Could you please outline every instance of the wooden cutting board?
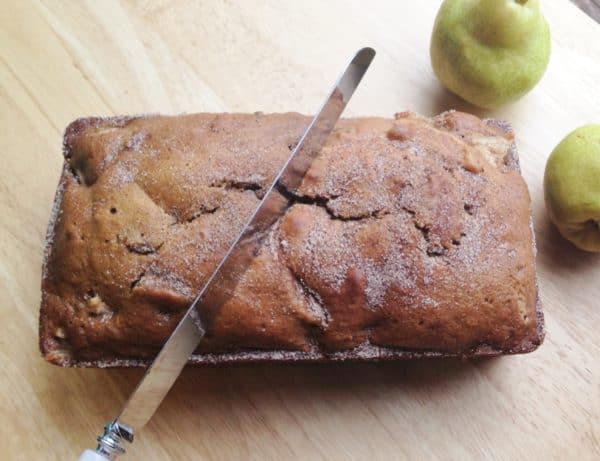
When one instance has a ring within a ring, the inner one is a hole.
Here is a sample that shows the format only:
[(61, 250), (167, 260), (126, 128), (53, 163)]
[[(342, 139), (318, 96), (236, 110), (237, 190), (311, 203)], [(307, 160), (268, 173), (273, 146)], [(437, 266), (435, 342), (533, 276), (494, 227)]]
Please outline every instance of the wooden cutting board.
[(509, 120), (516, 130), (523, 172), (530, 189), (538, 246), (538, 268), (548, 332), (544, 345), (533, 354), (469, 362), (433, 360), (401, 363), (280, 366), (246, 366), (186, 369), (148, 427), (139, 436), (127, 459), (283, 460), (342, 459), (600, 459), (600, 255), (584, 254), (559, 238), (545, 214), (541, 187), (545, 158), (564, 135), (579, 125), (600, 120), (600, 27), (567, 1), (549, 0), (542, 5), (553, 34), (553, 54), (547, 73), (539, 85), (520, 102), (494, 112), (481, 112), (443, 91), (431, 72), (428, 50), (430, 32), (439, 2), (377, 1), (203, 1), (142, 1), (132, 2), (5, 1), (0, 18), (0, 119), (2, 151), (0, 183), (0, 458), (75, 460), (83, 448), (92, 446), (104, 422), (111, 418), (142, 375), (142, 370), (71, 370), (48, 365), (38, 356), (37, 339), (40, 273), (45, 230), (61, 166), (61, 137), (64, 127), (78, 116), (152, 112), (173, 113), (200, 111), (299, 111), (312, 114), (353, 51), (368, 44), (379, 53), (345, 115), (385, 115), (407, 109), (430, 115), (453, 108)]

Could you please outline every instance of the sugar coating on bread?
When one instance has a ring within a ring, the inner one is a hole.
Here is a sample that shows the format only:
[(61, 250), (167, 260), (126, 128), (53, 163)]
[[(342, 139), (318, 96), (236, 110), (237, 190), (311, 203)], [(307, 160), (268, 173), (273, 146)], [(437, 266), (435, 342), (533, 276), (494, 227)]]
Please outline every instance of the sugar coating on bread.
[[(529, 194), (519, 172), (513, 133), (507, 124), (457, 112), (446, 112), (432, 119), (404, 111), (392, 119), (372, 118), (342, 119), (298, 189), (280, 191), (293, 205), (274, 226), (234, 293), (211, 320), (206, 336), (190, 362), (371, 360), (436, 356), (464, 356), (527, 352), (536, 348), (543, 340), (543, 319), (537, 293)], [(254, 114), (206, 114), (78, 119), (66, 129), (64, 144), (65, 165), (49, 227), (43, 274), (39, 345), (46, 360), (64, 366), (133, 366), (146, 364), (158, 351), (245, 222), (311, 119), (299, 114)]]

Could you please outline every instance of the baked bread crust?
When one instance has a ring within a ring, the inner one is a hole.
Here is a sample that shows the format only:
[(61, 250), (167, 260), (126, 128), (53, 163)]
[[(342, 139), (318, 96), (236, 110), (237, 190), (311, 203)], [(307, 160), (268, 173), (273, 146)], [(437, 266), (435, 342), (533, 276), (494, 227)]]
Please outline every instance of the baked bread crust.
[[(472, 356), (530, 352), (543, 341), (544, 327), (535, 274), (535, 246), (531, 225), (529, 193), (519, 171), (513, 133), (507, 124), (452, 111), (430, 119), (406, 111), (392, 118), (341, 119), (319, 158), (292, 199), (296, 202), (271, 230), (268, 239), (237, 288), (236, 295), (222, 307), (190, 362), (374, 360), (417, 357)], [(67, 128), (64, 140), (65, 163), (48, 232), (43, 272), (40, 320), (40, 348), (47, 361), (64, 366), (143, 366), (156, 354), (254, 207), (310, 120), (297, 113), (267, 115), (260, 113), (96, 118), (78, 119)]]

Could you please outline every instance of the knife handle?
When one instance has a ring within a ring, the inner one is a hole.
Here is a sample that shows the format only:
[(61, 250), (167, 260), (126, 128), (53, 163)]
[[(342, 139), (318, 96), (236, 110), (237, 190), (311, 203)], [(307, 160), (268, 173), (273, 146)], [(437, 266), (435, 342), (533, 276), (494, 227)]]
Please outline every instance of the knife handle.
[(98, 445), (95, 451), (89, 450), (85, 450), (80, 457), (78, 461), (114, 461), (120, 455), (124, 454), (125, 450), (121, 445), (121, 441), (133, 442), (134, 437), (132, 428), (117, 420), (107, 423), (104, 427), (104, 433), (97, 438)]
[(100, 454), (95, 451), (93, 451), (88, 449), (83, 452), (79, 458), (79, 461), (111, 461), (107, 458)]

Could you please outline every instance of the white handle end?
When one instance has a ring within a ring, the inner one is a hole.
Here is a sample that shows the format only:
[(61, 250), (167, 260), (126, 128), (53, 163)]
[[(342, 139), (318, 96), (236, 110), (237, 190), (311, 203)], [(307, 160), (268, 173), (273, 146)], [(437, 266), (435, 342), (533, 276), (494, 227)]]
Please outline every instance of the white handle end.
[(79, 459), (79, 461), (110, 461), (109, 459), (99, 454), (95, 451), (90, 450), (88, 449), (83, 452)]

